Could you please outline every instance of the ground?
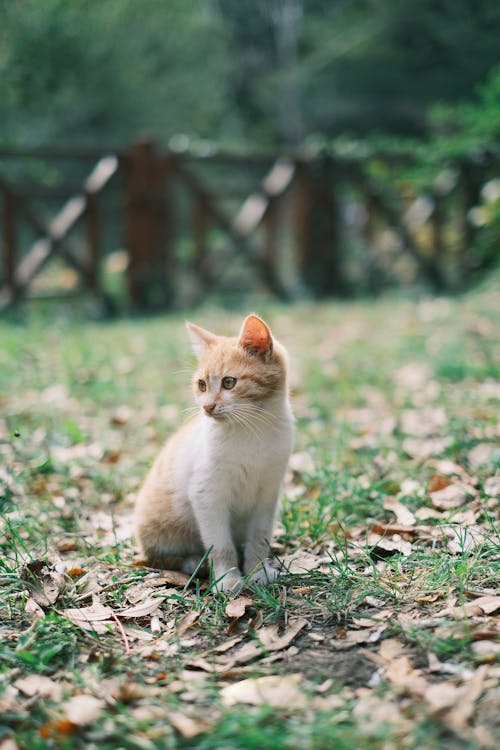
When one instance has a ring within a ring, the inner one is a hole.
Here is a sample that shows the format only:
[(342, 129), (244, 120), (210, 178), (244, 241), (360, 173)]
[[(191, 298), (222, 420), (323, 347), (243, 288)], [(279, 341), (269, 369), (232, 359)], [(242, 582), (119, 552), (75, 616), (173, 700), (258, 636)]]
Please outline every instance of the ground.
[[(453, 299), (396, 294), (377, 300), (286, 306), (263, 305), (258, 309), (290, 352), (297, 438), (285, 485), (273, 550), (282, 575), (274, 585), (246, 590), (235, 598), (216, 593), (208, 581), (144, 567), (135, 552), (130, 522), (135, 493), (159, 447), (191, 407), (189, 381), (192, 362), (181, 315), (100, 323), (89, 322), (63, 308), (27, 307), (0, 323), (0, 514), (2, 555), (0, 573), (0, 748), (201, 748), (361, 748), (491, 748), (499, 746), (499, 582), (498, 505), (500, 490), (499, 277)], [(193, 321), (221, 333), (236, 333), (245, 310), (231, 313), (208, 309), (191, 312)]]

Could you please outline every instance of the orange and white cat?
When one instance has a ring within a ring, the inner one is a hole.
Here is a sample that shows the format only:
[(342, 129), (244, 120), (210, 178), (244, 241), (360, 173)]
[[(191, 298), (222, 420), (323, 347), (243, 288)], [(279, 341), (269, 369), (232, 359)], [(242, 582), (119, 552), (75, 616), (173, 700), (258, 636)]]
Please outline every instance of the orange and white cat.
[(136, 533), (146, 559), (161, 567), (171, 555), (184, 557), (184, 570), (193, 571), (207, 550), (219, 590), (238, 590), (244, 583), (243, 576), (249, 576), (250, 581), (263, 582), (275, 580), (277, 572), (267, 559), (280, 487), (292, 446), (293, 436), (293, 420), (288, 392), (286, 351), (273, 337), (265, 322), (254, 314), (247, 316), (237, 338), (221, 337), (190, 323), (186, 324), (198, 362), (193, 379), (194, 397), (201, 410), (168, 440), (153, 465), (138, 496), (135, 515)]

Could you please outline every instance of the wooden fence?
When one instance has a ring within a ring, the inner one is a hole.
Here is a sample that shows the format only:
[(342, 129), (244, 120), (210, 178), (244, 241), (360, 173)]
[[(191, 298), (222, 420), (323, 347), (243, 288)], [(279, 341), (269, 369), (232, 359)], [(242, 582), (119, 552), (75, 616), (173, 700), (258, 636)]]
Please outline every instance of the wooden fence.
[[(205, 294), (225, 288), (243, 291), (261, 286), (284, 300), (304, 293), (319, 297), (343, 293), (356, 285), (371, 289), (393, 281), (422, 279), (434, 289), (443, 289), (457, 283), (470, 272), (474, 225), (469, 221), (470, 211), (478, 202), (482, 183), (497, 174), (496, 165), (467, 162), (444, 166), (439, 179), (419, 195), (408, 188), (394, 159), (382, 156), (340, 158), (326, 154), (246, 155), (215, 152), (163, 151), (150, 140), (141, 140), (129, 149), (117, 149), (106, 155), (95, 150), (34, 149), (30, 150), (0, 150), (1, 235), (0, 268), (0, 311), (31, 295), (45, 266), (55, 258), (68, 265), (79, 282), (74, 291), (89, 291), (109, 310), (112, 300), (103, 277), (103, 260), (120, 245), (127, 253), (126, 286), (128, 299), (134, 308), (147, 309), (195, 302)], [(22, 164), (55, 164), (87, 164), (87, 173), (76, 181), (47, 180), (46, 169), (38, 180)], [(106, 195), (114, 193), (113, 212), (106, 205)], [(111, 224), (116, 234), (104, 240)], [(52, 207), (57, 198), (62, 204), (57, 210)]]

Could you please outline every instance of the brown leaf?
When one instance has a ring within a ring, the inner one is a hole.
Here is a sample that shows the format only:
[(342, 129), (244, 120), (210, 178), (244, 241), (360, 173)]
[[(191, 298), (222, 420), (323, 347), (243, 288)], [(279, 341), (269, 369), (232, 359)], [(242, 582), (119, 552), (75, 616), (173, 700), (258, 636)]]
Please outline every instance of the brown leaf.
[(105, 704), (102, 700), (98, 699), (91, 695), (86, 694), (82, 694), (73, 697), (65, 703), (63, 707), (67, 720), (77, 726), (85, 726), (94, 722), (101, 714)]
[(454, 705), (460, 693), (460, 688), (454, 683), (450, 681), (445, 681), (429, 685), (423, 696), (433, 712), (437, 713)]
[(386, 661), (390, 662), (394, 658), (401, 655), (405, 651), (405, 646), (403, 642), (396, 638), (389, 638), (382, 641), (378, 652), (381, 657)]
[(289, 646), (302, 629), (306, 627), (308, 623), (306, 619), (302, 618), (290, 618), (283, 633), (279, 636), (279, 626), (276, 624), (261, 629), (258, 633), (258, 638), (267, 650), (272, 651), (280, 650)]
[(61, 552), (73, 551), (73, 550), (77, 549), (77, 543), (76, 539), (72, 538), (70, 539), (62, 540), (58, 542), (56, 546), (58, 551)]
[(409, 541), (421, 535), (427, 535), (430, 531), (430, 527), (424, 526), (404, 526), (396, 524), (385, 524), (375, 523), (371, 528), (372, 532), (383, 536), (390, 535), (390, 536), (397, 535), (407, 541)]
[(182, 617), (177, 626), (177, 632), (179, 636), (181, 636), (198, 621), (201, 613), (202, 612), (193, 610), (188, 612)]
[(500, 642), (483, 639), (482, 640), (478, 640), (471, 644), (471, 649), (475, 656), (481, 661), (494, 661), (500, 657)]
[(20, 577), (30, 585), (31, 596), (36, 603), (41, 607), (47, 608), (54, 604), (65, 586), (65, 577), (49, 566), (45, 560), (35, 560), (25, 565), (21, 570)]
[(452, 439), (449, 435), (445, 437), (439, 437), (424, 439), (413, 437), (404, 439), (402, 445), (405, 452), (411, 457), (419, 461), (423, 461), (433, 456), (437, 456), (443, 453), (452, 443)]
[(362, 732), (369, 734), (382, 728), (387, 733), (387, 727), (395, 728), (400, 736), (408, 736), (411, 729), (411, 722), (405, 718), (398, 703), (394, 700), (391, 700), (386, 696), (381, 697), (374, 695), (372, 691), (366, 690), (363, 695), (359, 696), (353, 708), (353, 715)]
[(353, 624), (359, 628), (372, 628), (387, 620), (393, 616), (393, 610), (386, 609), (373, 613), (373, 615), (362, 617), (353, 617)]
[(79, 627), (85, 630), (92, 630), (101, 634), (106, 633), (115, 628), (115, 622), (111, 619), (113, 616), (113, 611), (110, 607), (103, 605), (96, 599), (91, 606), (80, 608), (66, 609), (61, 611), (61, 615), (65, 617)]
[(448, 708), (443, 717), (446, 722), (452, 726), (455, 731), (459, 732), (463, 731), (474, 714), (477, 701), (481, 696), (485, 688), (485, 684), (489, 669), (487, 665), (483, 665), (460, 687), (453, 686), (448, 683), (440, 685), (441, 691), (432, 690), (433, 686), (427, 690), (424, 697), (430, 703), (434, 701), (433, 708), (438, 711)]
[(395, 514), (397, 523), (404, 527), (412, 526), (416, 523), (414, 514), (403, 504), (394, 498), (389, 497), (384, 500), (383, 507), (387, 510), (389, 510)]
[(164, 570), (159, 577), (148, 579), (143, 583), (149, 587), (157, 587), (167, 585), (183, 588), (190, 580), (190, 576), (180, 571), (172, 570)]
[(164, 600), (160, 597), (154, 597), (152, 596), (147, 598), (141, 603), (123, 610), (117, 611), (116, 615), (122, 618), (128, 619), (144, 617), (155, 613), (159, 608)]
[(303, 618), (291, 618), (286, 629), (283, 634), (279, 634), (279, 625), (277, 624), (267, 626), (260, 629), (256, 635), (255, 641), (244, 643), (232, 653), (228, 655), (226, 663), (232, 666), (236, 664), (242, 664), (264, 655), (266, 651), (278, 651), (284, 649), (289, 646), (299, 633), (309, 623)]
[(306, 703), (306, 696), (299, 690), (299, 686), (303, 681), (303, 674), (295, 674), (267, 676), (247, 679), (227, 686), (221, 690), (221, 697), (225, 706), (232, 706), (238, 703), (253, 705), (269, 705), (274, 707), (291, 709), (304, 707)]
[(484, 493), (490, 497), (500, 498), (500, 476), (493, 476), (488, 478), (487, 478), (484, 484)]
[(407, 556), (412, 553), (412, 546), (410, 542), (403, 539), (398, 535), (394, 535), (391, 539), (383, 537), (377, 541), (369, 553), (373, 558), (384, 559), (399, 553)]
[(224, 641), (220, 644), (214, 648), (210, 650), (210, 652), (223, 653), (229, 650), (242, 641), (244, 636), (242, 635), (236, 635)]
[(24, 607), (24, 610), (32, 622), (45, 618), (45, 613), (43, 610), (32, 597), (27, 597)]
[(428, 684), (420, 671), (413, 668), (409, 659), (406, 655), (397, 658), (393, 658), (389, 663), (387, 667), (384, 671), (384, 677), (391, 683), (405, 688), (414, 695), (422, 696), (426, 691)]
[(346, 650), (362, 643), (373, 643), (378, 641), (383, 633), (386, 629), (387, 625), (380, 625), (375, 630), (366, 628), (366, 629), (347, 631), (344, 638), (337, 638), (330, 641), (331, 645), (337, 650)]
[(173, 727), (185, 738), (192, 738), (209, 730), (213, 725), (205, 720), (199, 719), (194, 719), (178, 711), (173, 712), (169, 712), (168, 718)]
[(225, 615), (228, 617), (238, 619), (242, 618), (245, 614), (246, 609), (253, 604), (253, 600), (248, 597), (241, 596), (231, 600), (228, 603), (225, 610)]
[(459, 618), (478, 616), (492, 614), (500, 609), (500, 595), (487, 595), (478, 598), (461, 606), (449, 606), (435, 614), (434, 617), (452, 617)]
[(83, 569), (78, 567), (74, 568), (71, 568), (66, 571), (66, 575), (67, 575), (71, 578), (78, 578), (86, 573), (87, 572)]
[(58, 683), (48, 677), (42, 675), (34, 674), (16, 680), (13, 684), (20, 692), (29, 697), (37, 696), (43, 698), (50, 698), (56, 701), (60, 700), (62, 692), (62, 686)]
[(330, 558), (321, 557), (304, 551), (299, 550), (291, 554), (280, 558), (280, 561), (283, 566), (286, 573), (293, 574), (301, 574), (315, 569), (325, 562), (331, 562)]
[(427, 489), (429, 493), (433, 493), (444, 489), (449, 486), (452, 482), (449, 476), (443, 475), (437, 472), (431, 476)]
[(497, 446), (493, 443), (480, 443), (473, 448), (467, 455), (467, 460), (471, 468), (475, 470), (489, 463), (495, 450), (497, 450)]
[(463, 505), (472, 494), (471, 488), (463, 484), (457, 484), (452, 484), (440, 490), (430, 493), (431, 503), (440, 510), (449, 510)]

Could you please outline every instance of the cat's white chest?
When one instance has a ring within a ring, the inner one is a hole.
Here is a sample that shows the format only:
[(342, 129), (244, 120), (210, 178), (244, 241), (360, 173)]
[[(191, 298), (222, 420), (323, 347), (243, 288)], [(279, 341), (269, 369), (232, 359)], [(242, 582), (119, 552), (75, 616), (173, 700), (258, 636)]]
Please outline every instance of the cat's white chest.
[(258, 435), (243, 427), (236, 429), (224, 429), (221, 425), (213, 424), (208, 418), (202, 420), (197, 437), (199, 447), (198, 460), (193, 469), (191, 488), (192, 501), (206, 502), (215, 506), (219, 503), (228, 504), (236, 514), (246, 514), (265, 500), (270, 495), (276, 496), (290, 452), (292, 440), (292, 421), (285, 418), (273, 426), (260, 431)]

